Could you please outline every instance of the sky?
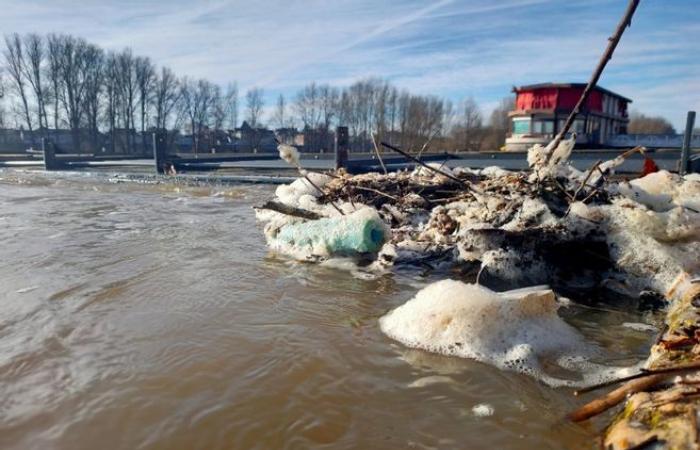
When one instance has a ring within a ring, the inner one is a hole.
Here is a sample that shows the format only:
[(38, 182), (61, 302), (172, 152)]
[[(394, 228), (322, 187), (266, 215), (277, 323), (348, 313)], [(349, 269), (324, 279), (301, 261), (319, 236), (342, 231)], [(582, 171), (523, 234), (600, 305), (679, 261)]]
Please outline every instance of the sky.
[[(542, 82), (587, 82), (625, 8), (627, 0), (258, 0), (168, 0), (0, 0), (0, 33), (61, 32), (78, 35), (111, 51), (131, 46), (136, 54), (150, 56), (157, 65), (168, 65), (180, 75), (205, 78), (223, 85), (236, 80), (242, 92), (253, 86), (264, 88), (269, 106), (280, 92), (290, 97), (311, 80), (343, 87), (368, 76), (380, 77), (414, 93), (440, 95), (456, 102), (473, 96), (486, 115), (514, 86)], [(684, 127), (686, 111), (700, 109), (700, 0), (642, 0), (630, 29), (626, 31), (599, 84), (633, 100), (632, 110), (667, 117), (679, 131)]]

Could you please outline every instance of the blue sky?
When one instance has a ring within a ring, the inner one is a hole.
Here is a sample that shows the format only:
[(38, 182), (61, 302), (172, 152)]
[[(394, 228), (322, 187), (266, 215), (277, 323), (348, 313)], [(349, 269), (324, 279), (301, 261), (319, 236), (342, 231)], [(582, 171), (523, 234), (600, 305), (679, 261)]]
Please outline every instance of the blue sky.
[[(280, 91), (290, 96), (310, 80), (342, 86), (367, 76), (379, 76), (413, 92), (446, 96), (456, 102), (472, 95), (486, 113), (516, 85), (548, 81), (587, 81), (628, 1), (624, 0), (392, 0), (271, 0), (167, 1), (141, 0), (1, 0), (0, 32), (56, 31), (77, 34), (108, 49), (133, 48), (139, 54), (150, 56), (157, 64), (170, 66), (179, 74), (206, 78), (221, 84), (237, 80), (242, 91), (255, 85), (265, 88), (269, 105)], [(666, 116), (680, 130), (687, 110), (700, 108), (700, 0), (642, 0), (631, 29), (626, 33), (600, 84), (634, 100), (632, 108), (641, 112)]]

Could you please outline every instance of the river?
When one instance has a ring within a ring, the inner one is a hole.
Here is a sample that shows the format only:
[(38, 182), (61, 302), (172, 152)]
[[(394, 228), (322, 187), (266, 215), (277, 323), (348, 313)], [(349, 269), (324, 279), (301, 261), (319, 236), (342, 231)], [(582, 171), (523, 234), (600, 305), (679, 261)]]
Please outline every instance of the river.
[[(362, 279), (347, 271), (289, 261), (269, 255), (251, 207), (271, 195), (275, 186), (259, 185), (185, 187), (171, 184), (112, 183), (103, 176), (0, 170), (0, 449), (128, 449), (417, 448), (524, 449), (597, 448), (596, 435), (604, 421), (582, 426), (567, 423), (562, 417), (580, 403), (569, 388), (551, 388), (527, 376), (499, 370), (486, 364), (407, 349), (381, 334), (376, 319), (412, 297), (429, 279), (411, 273)], [(560, 313), (594, 345), (606, 351), (612, 364), (632, 364), (645, 357), (655, 331), (622, 325), (628, 322), (658, 325), (659, 316), (621, 307), (571, 306)]]

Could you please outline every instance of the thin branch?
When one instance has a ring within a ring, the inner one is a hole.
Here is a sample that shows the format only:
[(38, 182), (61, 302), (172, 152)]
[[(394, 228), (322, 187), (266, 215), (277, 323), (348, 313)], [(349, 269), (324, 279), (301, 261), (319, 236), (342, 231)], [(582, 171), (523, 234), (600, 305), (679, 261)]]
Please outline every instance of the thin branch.
[(364, 191), (373, 192), (377, 194), (388, 198), (398, 202), (400, 201), (400, 199), (394, 196), (376, 189), (356, 185), (351, 187), (354, 189), (362, 190)]
[(427, 164), (406, 152), (392, 145), (388, 144), (384, 142), (381, 142), (381, 145), (390, 149), (398, 153), (422, 166), (431, 171), (444, 176), (463, 185), (468, 189), (472, 190), (476, 192), (473, 186), (449, 173), (439, 170)]
[[(311, 180), (308, 176), (309, 175), (303, 175), (306, 181), (317, 190), (324, 196), (326, 196), (326, 193), (318, 186), (313, 182)], [(342, 215), (345, 215), (343, 211), (331, 200), (329, 198), (329, 202), (333, 207), (337, 211)]]
[(547, 164), (561, 141), (567, 133), (573, 123), (576, 116), (580, 113), (581, 108), (588, 98), (591, 92), (596, 85), (608, 62), (611, 58), (626, 28), (630, 26), (633, 15), (639, 4), (640, 0), (630, 0), (626, 10), (613, 35), (609, 38), (609, 42), (607, 47), (592, 75), (581, 95), (576, 105), (569, 115), (561, 130), (549, 146), (550, 149), (546, 157), (545, 164)]
[(591, 168), (587, 173), (584, 179), (581, 183), (577, 190), (575, 192), (573, 196), (573, 201), (576, 201), (577, 198), (582, 189), (583, 189), (593, 173), (595, 169), (596, 169), (602, 164), (602, 160), (598, 160)]
[(439, 131), (439, 129), (438, 129), (432, 134), (424, 144), (419, 152), (417, 156), (417, 158), (420, 158), (422, 154), (430, 144), (434, 138), (435, 137), (436, 137)]
[(384, 172), (385, 176), (388, 172), (387, 169), (380, 154), (375, 138), (373, 133), (372, 132), (371, 137), (375, 152)]
[(317, 213), (299, 208), (294, 207), (279, 202), (273, 201), (269, 201), (261, 206), (253, 207), (256, 209), (265, 209), (273, 211), (287, 215), (301, 218), (309, 220), (316, 220), (322, 217)]

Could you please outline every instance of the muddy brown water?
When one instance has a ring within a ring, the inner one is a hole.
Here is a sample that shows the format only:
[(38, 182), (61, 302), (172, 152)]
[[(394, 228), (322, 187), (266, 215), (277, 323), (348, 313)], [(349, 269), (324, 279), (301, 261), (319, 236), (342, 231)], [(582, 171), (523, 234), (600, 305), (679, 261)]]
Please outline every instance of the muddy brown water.
[[(185, 187), (165, 184), (111, 183), (103, 176), (0, 170), (0, 449), (116, 449), (421, 448), (525, 449), (596, 448), (595, 436), (606, 419), (582, 426), (565, 423), (563, 415), (580, 403), (568, 388), (552, 389), (525, 375), (502, 371), (484, 364), (407, 349), (381, 334), (376, 318), (412, 297), (425, 279), (413, 273), (361, 279), (345, 271), (292, 262), (269, 255), (250, 207), (272, 194), (274, 186)], [(617, 308), (572, 306), (562, 313), (594, 345), (604, 350), (613, 364), (631, 364), (644, 357), (654, 330), (631, 330), (624, 322), (658, 323), (660, 317)], [(476, 415), (473, 408), (484, 403), (493, 409), (493, 415)]]

